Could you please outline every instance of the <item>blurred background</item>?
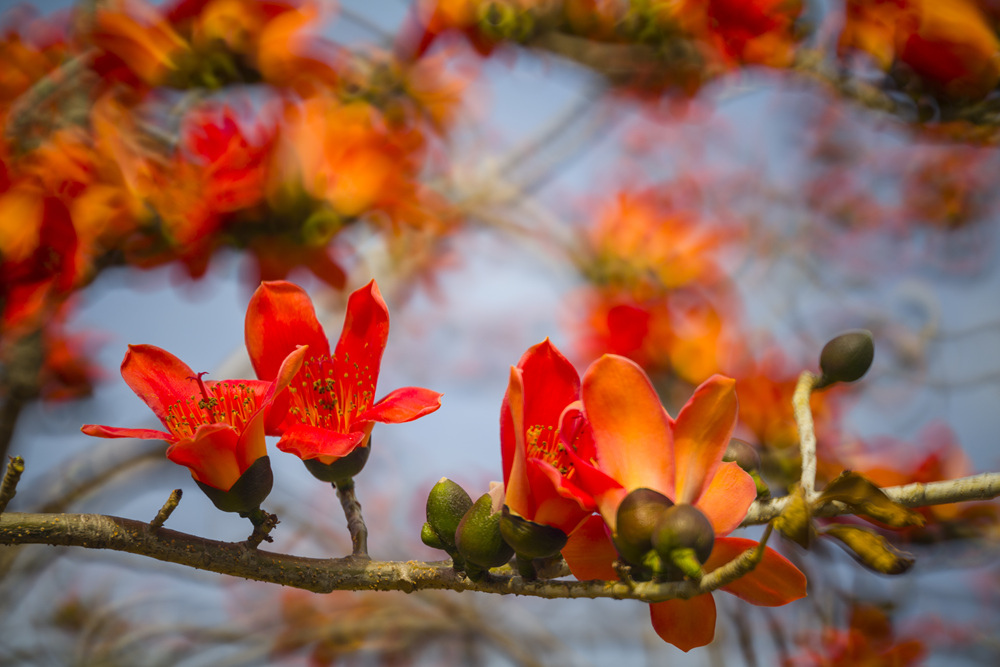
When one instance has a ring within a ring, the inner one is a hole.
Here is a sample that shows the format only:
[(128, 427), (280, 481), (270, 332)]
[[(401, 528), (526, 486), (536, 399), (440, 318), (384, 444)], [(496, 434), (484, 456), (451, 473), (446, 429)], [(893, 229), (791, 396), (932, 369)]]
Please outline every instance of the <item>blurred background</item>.
[[(862, 382), (814, 396), (822, 482), (853, 468), (884, 487), (999, 470), (995, 439), (1000, 427), (1000, 285), (996, 180), (1000, 9), (985, 0), (816, 1), (443, 0), (423, 3), (208, 0), (8, 3), (0, 0), (0, 365), (0, 444), (27, 464), (11, 511), (96, 512), (150, 521), (174, 487), (186, 492), (168, 527), (220, 540), (245, 540), (248, 522), (216, 510), (157, 441), (95, 440), (78, 432), (83, 422), (154, 428), (157, 422), (118, 375), (127, 344), (157, 344), (214, 379), (254, 376), (242, 342), (246, 303), (261, 279), (291, 279), (311, 293), (329, 337), (338, 337), (348, 293), (375, 277), (390, 307), (391, 327), (377, 395), (411, 384), (443, 392), (443, 409), (413, 423), (375, 427), (371, 460), (356, 481), (374, 559), (440, 559), (418, 539), (427, 491), (445, 475), (477, 496), (502, 476), (497, 422), (510, 368), (528, 347), (548, 337), (582, 370), (605, 351), (629, 356), (647, 369), (671, 414), (713, 372), (737, 378), (741, 437), (758, 447), (772, 495), (782, 495), (798, 477), (798, 449), (790, 399), (799, 372), (815, 368), (824, 342), (845, 329), (867, 327), (876, 337), (875, 365)], [(658, 639), (640, 602), (601, 600), (552, 601), (451, 593), (319, 595), (213, 575), (125, 554), (39, 546), (0, 549), (0, 663), (29, 665), (638, 664), (995, 664), (998, 658), (997, 502), (929, 507), (926, 527), (885, 533), (917, 563), (898, 578), (868, 572), (839, 546), (822, 540), (809, 552), (775, 538), (771, 543), (809, 575), (809, 598), (767, 610), (720, 594), (715, 643), (686, 654)], [(281, 518), (269, 550), (337, 558), (351, 552), (342, 512), (329, 486), (315, 481), (295, 457), (271, 450), (276, 485), (264, 507)]]

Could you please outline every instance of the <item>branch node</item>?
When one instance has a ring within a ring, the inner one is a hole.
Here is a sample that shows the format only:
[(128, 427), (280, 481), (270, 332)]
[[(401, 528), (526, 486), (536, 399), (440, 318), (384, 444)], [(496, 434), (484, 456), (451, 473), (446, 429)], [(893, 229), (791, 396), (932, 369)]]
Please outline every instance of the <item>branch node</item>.
[(279, 522), (277, 515), (269, 513), (259, 508), (247, 513), (241, 513), (239, 515), (250, 519), (254, 527), (252, 534), (247, 538), (246, 543), (250, 549), (256, 549), (262, 541), (273, 542), (273, 538), (269, 534)]
[(16, 495), (16, 487), (25, 468), (24, 459), (19, 456), (14, 456), (10, 458), (4, 478), (0, 484), (0, 513), (4, 512), (9, 502)]
[(165, 522), (176, 508), (181, 500), (182, 494), (182, 489), (174, 489), (168, 498), (149, 525), (151, 529), (156, 530), (163, 526)]

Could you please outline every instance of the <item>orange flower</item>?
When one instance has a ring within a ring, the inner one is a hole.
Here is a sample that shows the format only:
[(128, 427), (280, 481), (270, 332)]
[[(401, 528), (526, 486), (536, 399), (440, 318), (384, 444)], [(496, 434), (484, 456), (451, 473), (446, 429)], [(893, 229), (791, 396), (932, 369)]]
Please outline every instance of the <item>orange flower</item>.
[[(703, 569), (710, 571), (735, 558), (740, 553), (756, 544), (750, 540), (723, 537), (740, 525), (757, 492), (751, 477), (734, 463), (721, 461), (735, 424), (738, 407), (734, 380), (715, 375), (701, 385), (674, 420), (667, 414), (647, 376), (633, 361), (607, 354), (592, 364), (583, 377), (581, 392), (584, 413), (593, 430), (596, 458), (589, 462), (576, 458), (574, 462), (580, 486), (591, 493), (608, 530), (615, 535), (618, 507), (629, 493), (644, 488), (660, 493), (676, 504), (691, 504), (703, 513), (718, 536)], [(654, 629), (663, 639), (686, 651), (711, 642), (715, 632), (715, 602), (710, 593), (687, 600), (673, 600), (649, 605)], [(763, 561), (752, 572), (722, 589), (756, 605), (780, 606), (805, 596), (805, 576), (775, 551), (766, 549)], [(615, 558), (608, 533), (602, 531), (594, 518), (572, 535), (563, 554), (577, 578), (591, 578), (595, 573), (605, 578), (615, 578), (610, 562)]]

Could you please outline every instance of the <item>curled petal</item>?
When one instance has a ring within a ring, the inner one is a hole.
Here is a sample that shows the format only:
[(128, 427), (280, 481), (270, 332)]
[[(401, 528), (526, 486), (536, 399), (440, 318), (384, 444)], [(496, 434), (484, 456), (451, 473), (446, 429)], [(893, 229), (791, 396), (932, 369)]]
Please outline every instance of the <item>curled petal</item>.
[(585, 413), (592, 426), (598, 461), (601, 469), (628, 490), (649, 488), (674, 498), (674, 471), (671, 423), (649, 379), (641, 368), (629, 359), (615, 355), (604, 355), (590, 366), (583, 379), (581, 392)]
[(348, 433), (338, 433), (331, 430), (304, 424), (296, 423), (287, 429), (277, 444), (277, 448), (282, 451), (293, 454), (304, 460), (317, 459), (321, 462), (327, 464), (347, 455), (366, 442), (371, 431), (356, 431)]
[(742, 469), (734, 462), (724, 462), (717, 470), (710, 484), (695, 504), (709, 519), (717, 535), (727, 535), (738, 527), (745, 517), (750, 505), (754, 502), (757, 492), (755, 483), (748, 473)]
[(594, 503), (590, 496), (569, 481), (549, 463), (538, 459), (528, 459), (527, 464), (527, 480), (532, 492), (533, 515), (521, 515), (534, 522), (558, 528), (567, 534), (571, 533), (585, 517), (594, 511)]
[(172, 354), (158, 347), (151, 345), (130, 345), (121, 366), (122, 377), (133, 391), (156, 415), (166, 425), (167, 409), (173, 404), (199, 394), (200, 390), (196, 379), (197, 375), (189, 366)]
[(735, 380), (718, 375), (714, 375), (699, 386), (679, 414), (674, 425), (674, 461), (676, 468), (676, 502), (694, 504), (711, 483), (727, 446), (737, 420), (738, 404), (735, 389)]
[(705, 646), (713, 641), (716, 621), (716, 606), (712, 594), (708, 593), (687, 600), (676, 599), (650, 604), (650, 612), (653, 629), (665, 641), (686, 652), (694, 648)]
[(251, 298), (245, 318), (245, 340), (247, 349), (258, 378), (265, 380), (274, 380), (286, 358), (301, 345), (308, 345), (311, 357), (329, 356), (329, 343), (321, 325), (317, 319), (313, 305), (307, 293), (298, 286), (286, 281), (266, 281), (259, 286)]
[(588, 518), (573, 532), (569, 536), (568, 540), (561, 553), (574, 576), (580, 580), (617, 580), (618, 576), (613, 566), (614, 561), (618, 558), (618, 554), (612, 542), (604, 522), (600, 516), (593, 515)]
[(411, 421), (433, 412), (440, 408), (442, 394), (425, 388), (417, 387), (404, 387), (392, 391), (370, 408), (357, 416), (357, 421), (376, 421), (382, 423), (402, 423)]
[[(777, 552), (766, 547), (763, 558), (754, 570), (721, 589), (753, 604), (760, 606), (780, 606), (807, 596), (807, 581), (805, 575), (789, 561)], [(712, 553), (705, 565), (706, 572), (714, 570), (735, 558), (748, 549), (758, 546), (755, 541), (743, 538), (716, 538)]]

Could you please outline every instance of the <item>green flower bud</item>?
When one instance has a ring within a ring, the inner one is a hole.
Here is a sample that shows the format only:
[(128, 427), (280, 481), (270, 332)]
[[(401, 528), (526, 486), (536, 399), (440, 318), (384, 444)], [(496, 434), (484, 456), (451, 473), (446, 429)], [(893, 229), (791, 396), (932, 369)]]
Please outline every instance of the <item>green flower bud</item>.
[(425, 522), (422, 527), (421, 532), (421, 541), (426, 545), (432, 548), (437, 549), (445, 550), (445, 546), (439, 538), (430, 523)]
[(371, 438), (367, 445), (359, 447), (345, 456), (329, 464), (325, 464), (316, 459), (305, 459), (303, 462), (310, 473), (321, 481), (335, 483), (345, 481), (352, 478), (362, 470), (368, 459), (371, 449)]
[(668, 508), (663, 514), (654, 531), (652, 539), (653, 547), (665, 560), (676, 560), (671, 555), (675, 550), (692, 549), (699, 563), (705, 563), (711, 554), (715, 535), (711, 522), (701, 511), (689, 504), (679, 504)]
[(273, 476), (268, 456), (263, 456), (253, 463), (240, 477), (227, 492), (195, 480), (197, 484), (218, 509), (228, 512), (243, 513), (248, 513), (259, 508), (270, 492), (273, 484)]
[(614, 543), (620, 555), (631, 565), (641, 566), (647, 553), (652, 549), (652, 539), (653, 533), (664, 511), (673, 506), (673, 502), (663, 494), (646, 488), (641, 488), (633, 491), (624, 498), (617, 511)]
[(500, 512), (492, 510), (493, 497), (487, 492), (478, 499), (462, 518), (457, 528), (455, 538), (457, 549), (465, 561), (485, 570), (506, 564), (513, 555), (513, 550), (504, 540), (500, 532)]
[(443, 546), (437, 548), (442, 548), (450, 552), (454, 551), (456, 546), (456, 531), (463, 517), (473, 504), (470, 496), (460, 485), (446, 478), (441, 478), (430, 491), (426, 505), (426, 511), (427, 523), (434, 532), (438, 540)]
[(523, 518), (514, 513), (505, 505), (502, 510), (500, 522), (500, 530), (504, 539), (514, 550), (517, 555), (524, 559), (546, 558), (556, 556), (566, 544), (568, 537), (562, 530), (554, 527), (534, 522)]
[(820, 356), (820, 365), (822, 376), (814, 388), (819, 389), (837, 382), (853, 382), (861, 378), (871, 366), (874, 354), (873, 337), (871, 331), (858, 329), (846, 332), (835, 337), (824, 346)]

